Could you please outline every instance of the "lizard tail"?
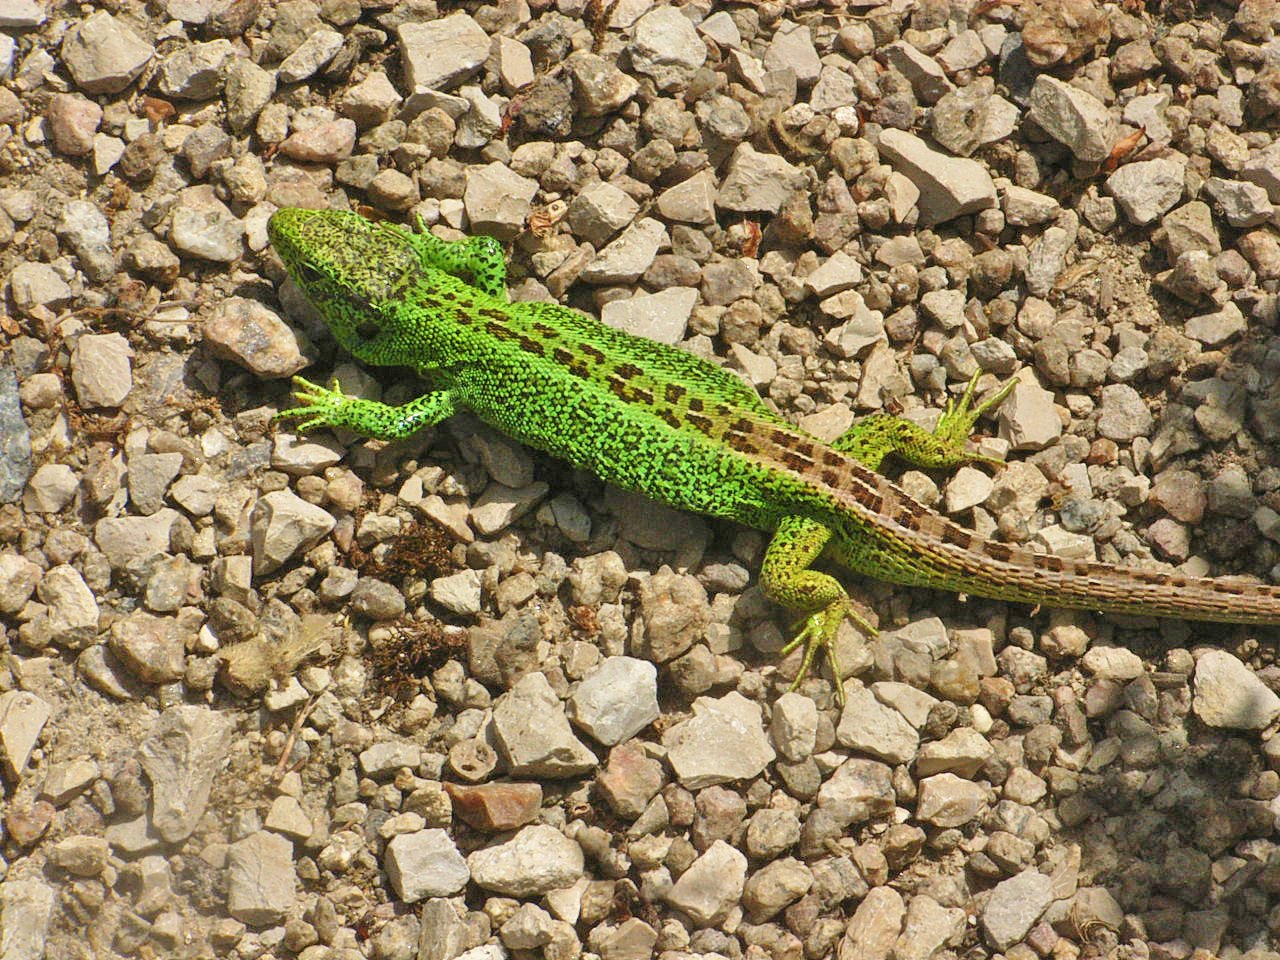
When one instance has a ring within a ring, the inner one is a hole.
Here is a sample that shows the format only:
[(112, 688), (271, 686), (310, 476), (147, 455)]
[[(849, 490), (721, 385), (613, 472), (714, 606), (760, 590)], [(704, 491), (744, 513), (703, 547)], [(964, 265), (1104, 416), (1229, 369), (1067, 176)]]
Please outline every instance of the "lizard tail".
[[(1190, 620), (1241, 623), (1280, 624), (1280, 587), (1233, 578), (1197, 578), (1174, 571), (1162, 571), (1071, 559), (1017, 549), (1001, 543), (982, 541), (960, 556), (946, 557), (937, 570), (953, 589), (981, 596), (1061, 607)], [(975, 552), (981, 559), (982, 571), (977, 577), (965, 570)]]

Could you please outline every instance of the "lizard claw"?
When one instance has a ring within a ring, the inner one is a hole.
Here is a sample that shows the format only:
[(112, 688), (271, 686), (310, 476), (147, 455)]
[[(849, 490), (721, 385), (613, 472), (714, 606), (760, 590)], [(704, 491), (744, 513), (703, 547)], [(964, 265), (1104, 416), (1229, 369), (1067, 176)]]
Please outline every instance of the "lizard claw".
[(291, 379), (294, 386), (293, 397), (302, 405), (277, 412), (271, 420), (277, 422), (289, 419), (300, 419), (295, 428), (299, 435), (320, 427), (337, 425), (334, 416), (346, 398), (336, 377), (331, 382), (331, 386), (327, 388), (296, 375)]
[(997, 469), (1003, 468), (1006, 464), (1003, 460), (964, 449), (978, 419), (985, 414), (997, 408), (1009, 395), (1019, 382), (1016, 378), (1009, 380), (994, 394), (975, 407), (973, 403), (978, 381), (983, 371), (979, 369), (971, 378), (960, 400), (949, 400), (933, 434), (944, 443), (953, 444), (963, 452), (963, 460), (985, 463)]
[(850, 598), (846, 597), (809, 614), (792, 640), (782, 648), (781, 655), (786, 656), (798, 647), (804, 645), (804, 654), (799, 671), (788, 690), (795, 691), (807, 676), (819, 651), (824, 651), (833, 677), (837, 702), (842, 708), (845, 702), (842, 673), (836, 654), (835, 641), (841, 623), (848, 617), (869, 639), (877, 636), (879, 631), (858, 612)]

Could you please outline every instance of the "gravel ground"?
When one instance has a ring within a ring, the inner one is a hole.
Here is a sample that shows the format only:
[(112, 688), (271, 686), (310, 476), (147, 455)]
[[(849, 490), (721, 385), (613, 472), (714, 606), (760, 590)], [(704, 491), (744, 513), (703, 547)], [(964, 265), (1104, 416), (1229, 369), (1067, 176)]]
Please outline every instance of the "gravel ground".
[(464, 416), (393, 445), (272, 428), (292, 374), (340, 378), (349, 391), (401, 403), (421, 385), (353, 367), (285, 278), (264, 229), (278, 206), (338, 207), (429, 226), (444, 238), (487, 232), (509, 245), (513, 296), (565, 302), (735, 369), (787, 416), (828, 440), (877, 409), (929, 423), (979, 368), (984, 392), (1011, 376), (1021, 381), (979, 444), (1008, 467), (899, 475), (911, 493), (986, 535), (1070, 556), (1280, 580), (1280, 5), (1273, 0), (949, 0), (769, 2), (264, 0), (0, 0), (0, 254), (8, 300), (0, 321), (0, 960), (115, 958), (635, 958), (1280, 957), (1280, 676), (1273, 630), (1102, 618), (856, 582), (881, 635), (841, 634), (847, 705), (820, 676), (787, 693), (798, 659), (776, 657), (790, 626), (755, 585), (764, 537), (650, 504), (521, 447)]

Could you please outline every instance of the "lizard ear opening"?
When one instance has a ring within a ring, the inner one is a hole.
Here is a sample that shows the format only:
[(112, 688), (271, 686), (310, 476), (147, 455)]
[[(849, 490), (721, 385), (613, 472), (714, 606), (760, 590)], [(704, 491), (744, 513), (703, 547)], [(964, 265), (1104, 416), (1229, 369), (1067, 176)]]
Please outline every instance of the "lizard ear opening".
[(366, 342), (374, 340), (382, 333), (382, 329), (377, 323), (365, 320), (359, 323), (356, 327), (354, 332), (359, 339)]

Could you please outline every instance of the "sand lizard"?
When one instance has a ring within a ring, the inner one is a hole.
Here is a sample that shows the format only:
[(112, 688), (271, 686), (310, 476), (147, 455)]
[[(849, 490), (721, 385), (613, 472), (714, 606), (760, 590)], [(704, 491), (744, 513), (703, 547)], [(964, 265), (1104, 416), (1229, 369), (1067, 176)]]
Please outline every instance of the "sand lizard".
[(554, 303), (509, 301), (502, 246), (484, 235), (455, 242), (345, 212), (285, 208), (272, 215), (268, 233), (286, 268), (342, 347), (366, 364), (414, 367), (434, 388), (399, 407), (345, 395), (337, 384), (327, 388), (295, 377), (298, 406), (277, 416), (300, 421), (297, 428), (342, 427), (373, 438), (403, 438), (465, 409), (504, 433), (619, 485), (675, 507), (732, 520), (773, 534), (761, 564), (760, 583), (766, 596), (803, 617), (784, 653), (805, 645), (798, 683), (819, 651), (827, 651), (839, 698), (843, 695), (833, 644), (841, 622), (851, 617), (866, 634), (875, 634), (837, 580), (812, 566), (821, 558), (877, 579), (1010, 601), (1173, 618), (1246, 623), (1280, 623), (1280, 587), (1229, 579), (1209, 579), (1040, 554), (978, 536), (917, 502), (876, 470), (890, 453), (915, 466), (942, 469), (985, 458), (965, 449), (975, 421), (1006, 398), (1012, 382), (975, 406), (976, 376), (931, 432), (905, 419), (882, 414), (867, 416), (829, 445), (775, 414), (741, 378), (685, 351), (615, 330), (578, 311)]

